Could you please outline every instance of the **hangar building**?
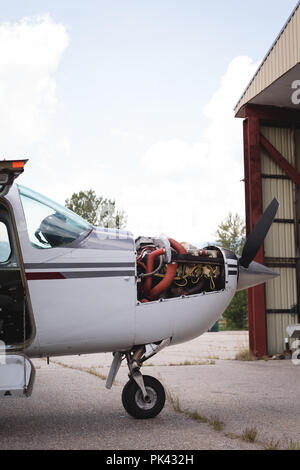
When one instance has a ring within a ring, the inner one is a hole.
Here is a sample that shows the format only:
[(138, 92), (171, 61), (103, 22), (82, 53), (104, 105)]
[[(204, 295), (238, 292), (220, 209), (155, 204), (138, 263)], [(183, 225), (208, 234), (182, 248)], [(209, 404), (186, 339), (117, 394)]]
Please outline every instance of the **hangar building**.
[(258, 356), (282, 353), (285, 347), (286, 327), (291, 324), (300, 323), (300, 233), (299, 229), (300, 217), (300, 2), (299, 2), (237, 104), (235, 110), (236, 117), (243, 118), (246, 219), (247, 234), (248, 235), (272, 199), (276, 196), (280, 203), (279, 211), (264, 244), (255, 260), (279, 272), (280, 277), (263, 285), (250, 289), (248, 293), (250, 349)]

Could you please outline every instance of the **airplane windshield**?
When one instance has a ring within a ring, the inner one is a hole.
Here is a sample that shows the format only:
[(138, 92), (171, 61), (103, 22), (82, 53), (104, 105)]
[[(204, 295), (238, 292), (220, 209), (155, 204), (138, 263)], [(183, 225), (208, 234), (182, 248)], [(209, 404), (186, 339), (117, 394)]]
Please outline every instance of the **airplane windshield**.
[(25, 215), (29, 238), (32, 245), (37, 248), (44, 248), (63, 247), (86, 235), (92, 230), (92, 225), (73, 212), (41, 195), (21, 185), (17, 185), (20, 195)]

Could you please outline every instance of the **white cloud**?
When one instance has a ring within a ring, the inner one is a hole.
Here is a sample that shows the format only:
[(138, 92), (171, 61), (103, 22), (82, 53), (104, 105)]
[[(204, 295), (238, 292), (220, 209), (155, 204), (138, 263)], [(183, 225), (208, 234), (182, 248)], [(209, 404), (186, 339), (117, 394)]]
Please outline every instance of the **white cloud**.
[(205, 143), (197, 142), (191, 144), (181, 140), (175, 139), (168, 141), (162, 141), (149, 148), (141, 160), (142, 166), (150, 173), (157, 174), (168, 178), (173, 177), (177, 177), (181, 178), (183, 174), (195, 175), (195, 170), (200, 171), (204, 164), (208, 163), (209, 146)]
[(120, 129), (115, 128), (110, 131), (111, 136), (119, 138), (122, 142), (126, 143), (127, 142), (136, 141), (140, 142), (143, 141), (144, 137), (143, 135), (137, 133), (125, 131)]
[(55, 74), (63, 53), (68, 46), (69, 38), (64, 26), (56, 23), (47, 15), (30, 18), (25, 18), (16, 23), (0, 23), (0, 155), (7, 157), (13, 157), (27, 153), (31, 145), (42, 141), (46, 137), (50, 120), (57, 106)]
[[(136, 235), (158, 235), (163, 232), (182, 241), (198, 242), (213, 241), (217, 226), (227, 215), (229, 211), (244, 214), (244, 185), (241, 181), (244, 175), (243, 162), (242, 120), (234, 118), (233, 108), (257, 67), (248, 57), (238, 57), (231, 62), (220, 82), (220, 86), (202, 111), (210, 119), (210, 124), (203, 132), (199, 132), (199, 141), (190, 142), (179, 139), (160, 141), (148, 148), (141, 157), (136, 167), (117, 166), (114, 159), (100, 158), (88, 158), (88, 165), (76, 165), (66, 184), (56, 182), (56, 199), (60, 195), (61, 202), (74, 191), (92, 188), (99, 194), (116, 199), (118, 205), (128, 213), (128, 228)], [(114, 129), (114, 135), (123, 138), (129, 137)], [(49, 182), (46, 192), (51, 196), (51, 186)]]
[(123, 198), (129, 215), (128, 224), (136, 234), (158, 234), (162, 231), (175, 238), (192, 242), (212, 240), (218, 223), (226, 217), (229, 211), (244, 214), (244, 185), (241, 181), (244, 175), (243, 164), (242, 121), (234, 117), (233, 108), (257, 68), (248, 57), (237, 57), (230, 64), (221, 81), (220, 87), (212, 97), (203, 112), (211, 120), (210, 125), (204, 132), (201, 140), (194, 143), (179, 140), (161, 141), (149, 148), (141, 159), (141, 166), (142, 184), (127, 185)]
[[(234, 118), (233, 108), (257, 67), (248, 57), (239, 57), (233, 60), (221, 80), (219, 88), (202, 111), (210, 121), (209, 127), (199, 134), (199, 140), (195, 142), (174, 139), (157, 142), (145, 151), (135, 169), (131, 166), (116, 167), (113, 159), (88, 159), (88, 166), (77, 157), (73, 139), (59, 137), (56, 142), (47, 142), (47, 134), (53, 114), (57, 107), (55, 74), (69, 40), (65, 26), (56, 23), (48, 16), (22, 20), (15, 24), (0, 24), (0, 153), (7, 158), (25, 154), (38, 142), (40, 150), (39, 159), (31, 166), (42, 168), (47, 177), (36, 180), (36, 171), (25, 173), (34, 180), (32, 186), (62, 202), (74, 191), (92, 188), (99, 194), (116, 199), (118, 204), (128, 213), (128, 227), (136, 235), (156, 235), (163, 232), (175, 238), (192, 242), (212, 240), (218, 223), (231, 211), (244, 214), (244, 185), (240, 181), (243, 177), (242, 121)], [(61, 154), (69, 157), (72, 152), (72, 167), (67, 169), (67, 179), (57, 174), (57, 164)], [(125, 142), (143, 141), (143, 136), (114, 128), (110, 133)], [(59, 149), (58, 156), (53, 155), (53, 148)], [(55, 197), (53, 193), (53, 183), (55, 179)]]

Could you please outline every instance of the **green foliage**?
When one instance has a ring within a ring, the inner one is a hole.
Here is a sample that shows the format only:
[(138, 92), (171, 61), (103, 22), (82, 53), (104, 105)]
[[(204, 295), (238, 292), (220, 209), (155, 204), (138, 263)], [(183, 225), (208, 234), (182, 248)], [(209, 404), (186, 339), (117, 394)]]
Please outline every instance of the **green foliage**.
[(226, 322), (226, 329), (231, 330), (243, 330), (248, 328), (248, 312), (247, 295), (247, 291), (245, 290), (236, 293), (234, 297), (226, 311), (224, 312), (223, 316)]
[(98, 217), (98, 209), (101, 203), (101, 198), (97, 198), (95, 191), (91, 190), (87, 191), (81, 191), (78, 193), (73, 193), (70, 199), (66, 199), (65, 203), (66, 207), (74, 212), (89, 222), (93, 225), (97, 225)]
[(241, 255), (242, 250), (245, 243), (245, 226), (244, 222), (238, 214), (234, 215), (230, 212), (225, 221), (221, 222), (218, 227), (216, 233), (217, 239), (216, 241), (218, 245), (222, 247), (230, 250), (239, 255)]
[[(221, 222), (218, 227), (216, 232), (217, 240), (217, 245), (230, 250), (240, 256), (245, 242), (245, 227), (244, 222), (238, 214), (229, 213), (225, 221)], [(248, 329), (248, 314), (247, 295), (247, 291), (237, 292), (231, 303), (223, 315), (226, 323), (226, 329), (235, 330)]]
[(122, 210), (117, 210), (115, 200), (110, 199), (97, 196), (94, 190), (90, 190), (86, 191), (81, 191), (72, 195), (71, 198), (65, 201), (66, 207), (82, 217), (93, 225), (109, 228), (115, 228), (120, 229), (125, 228), (127, 218), (126, 213)]

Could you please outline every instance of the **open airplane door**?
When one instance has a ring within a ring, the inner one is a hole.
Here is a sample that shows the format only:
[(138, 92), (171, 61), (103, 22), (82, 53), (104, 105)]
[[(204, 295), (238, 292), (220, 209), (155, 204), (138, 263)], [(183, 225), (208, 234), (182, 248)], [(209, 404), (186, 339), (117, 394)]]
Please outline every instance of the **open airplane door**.
[(9, 191), (14, 181), (24, 170), (27, 160), (5, 160), (0, 162), (0, 397), (17, 396), (30, 396), (32, 389), (35, 372), (31, 361), (25, 356), (24, 351), (33, 334), (33, 324), (29, 311), (29, 299), (18, 235), (11, 206), (5, 198)]
[(0, 161), (0, 197), (4, 197), (9, 191), (14, 181), (19, 175), (23, 173), (25, 164), (27, 163), (28, 159), (23, 160), (6, 160)]

